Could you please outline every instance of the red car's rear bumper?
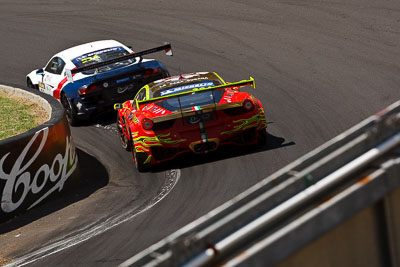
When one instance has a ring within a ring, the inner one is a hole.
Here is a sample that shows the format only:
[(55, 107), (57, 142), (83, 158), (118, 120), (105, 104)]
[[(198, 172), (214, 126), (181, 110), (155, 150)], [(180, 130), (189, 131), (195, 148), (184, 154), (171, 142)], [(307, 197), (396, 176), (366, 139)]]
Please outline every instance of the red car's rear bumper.
[(202, 120), (198, 122), (191, 123), (188, 117), (184, 118), (178, 118), (165, 129), (154, 129), (154, 136), (149, 136), (133, 137), (136, 152), (145, 152), (148, 156), (148, 164), (152, 165), (171, 160), (184, 153), (193, 152), (191, 153), (203, 154), (217, 150), (220, 146), (229, 145), (246, 145), (258, 143), (258, 132), (266, 127), (266, 122), (264, 112), (262, 108), (255, 109), (252, 111), (239, 114), (230, 114), (219, 110), (213, 112), (208, 120)]

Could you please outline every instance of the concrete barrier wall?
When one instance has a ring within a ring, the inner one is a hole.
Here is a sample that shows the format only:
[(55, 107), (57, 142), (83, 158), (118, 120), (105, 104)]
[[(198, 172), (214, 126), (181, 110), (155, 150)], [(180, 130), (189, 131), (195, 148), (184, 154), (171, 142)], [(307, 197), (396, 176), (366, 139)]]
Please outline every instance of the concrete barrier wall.
[(9, 86), (0, 85), (0, 91), (4, 91), (21, 96), (39, 104), (47, 111), (50, 116), (48, 121), (41, 125), (24, 133), (0, 141), (0, 193), (1, 197), (0, 216), (0, 223), (11, 217), (33, 208), (49, 197), (61, 191), (68, 180), (71, 180), (76, 169), (78, 162), (68, 123), (62, 107), (58, 101), (50, 96), (41, 93), (35, 90), (24, 89), (24, 90)]
[(383, 199), (366, 208), (332, 230), (317, 239), (278, 265), (280, 267), (303, 266), (399, 266), (400, 262), (400, 231), (400, 209), (397, 207), (400, 202), (400, 188), (388, 195)]

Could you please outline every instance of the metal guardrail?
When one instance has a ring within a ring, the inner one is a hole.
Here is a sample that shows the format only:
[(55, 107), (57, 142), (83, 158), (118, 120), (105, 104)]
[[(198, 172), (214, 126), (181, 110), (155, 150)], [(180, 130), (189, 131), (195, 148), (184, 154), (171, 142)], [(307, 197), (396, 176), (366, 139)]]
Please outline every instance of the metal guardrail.
[[(178, 231), (124, 262), (119, 266), (205, 266), (224, 263), (229, 266), (243, 265), (253, 260), (253, 265), (260, 265), (260, 259), (268, 258), (268, 262), (262, 262), (262, 266), (270, 266), (280, 262), (309, 242), (375, 201), (381, 199), (387, 194), (400, 186), (399, 174), (400, 170), (399, 150), (400, 144), (400, 100), (382, 111), (372, 116), (280, 170), (226, 203)], [(400, 264), (393, 254), (398, 250), (392, 245), (399, 241), (389, 244), (392, 265)], [(317, 224), (318, 220), (325, 223)]]

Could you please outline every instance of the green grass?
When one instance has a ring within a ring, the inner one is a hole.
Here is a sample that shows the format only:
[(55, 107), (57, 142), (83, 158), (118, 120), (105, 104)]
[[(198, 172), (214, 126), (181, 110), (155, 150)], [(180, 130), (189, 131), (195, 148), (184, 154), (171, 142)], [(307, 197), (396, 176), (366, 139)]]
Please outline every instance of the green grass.
[(6, 265), (13, 262), (13, 260), (8, 259), (4, 259), (0, 257), (0, 266)]
[(36, 120), (32, 109), (38, 108), (26, 101), (19, 101), (14, 97), (8, 94), (4, 93), (0, 93), (0, 140), (22, 133), (37, 126)]

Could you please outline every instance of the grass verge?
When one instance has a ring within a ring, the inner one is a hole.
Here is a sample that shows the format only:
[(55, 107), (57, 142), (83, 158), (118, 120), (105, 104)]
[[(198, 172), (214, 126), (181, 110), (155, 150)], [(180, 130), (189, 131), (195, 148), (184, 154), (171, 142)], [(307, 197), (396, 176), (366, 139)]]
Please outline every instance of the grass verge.
[(43, 123), (48, 120), (48, 113), (39, 105), (24, 98), (4, 92), (0, 92), (0, 140), (22, 133), (31, 129)]

